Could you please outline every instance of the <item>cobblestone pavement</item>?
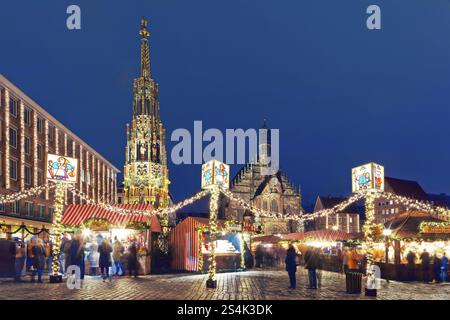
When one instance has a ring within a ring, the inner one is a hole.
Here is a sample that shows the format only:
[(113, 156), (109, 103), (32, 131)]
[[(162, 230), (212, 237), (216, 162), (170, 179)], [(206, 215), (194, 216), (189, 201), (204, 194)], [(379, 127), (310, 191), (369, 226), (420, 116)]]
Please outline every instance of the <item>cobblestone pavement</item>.
[[(222, 273), (217, 275), (218, 285), (217, 289), (205, 289), (206, 275), (179, 274), (143, 276), (137, 279), (125, 277), (115, 278), (110, 282), (103, 282), (100, 278), (88, 277), (84, 281), (81, 289), (69, 290), (65, 283), (53, 284), (46, 282), (42, 284), (25, 282), (21, 283), (15, 283), (11, 280), (4, 279), (0, 280), (0, 299), (60, 299), (117, 299), (121, 300), (164, 299), (187, 300), (207, 300), (211, 299), (228, 300), (238, 299), (243, 300), (284, 299), (288, 300), (321, 299), (376, 299), (363, 295), (351, 295), (345, 293), (345, 280), (342, 274), (322, 272), (322, 286), (317, 290), (307, 289), (307, 273), (302, 268), (297, 274), (298, 289), (294, 290), (288, 289), (288, 278), (286, 272), (280, 271), (253, 271), (229, 273)], [(450, 284), (435, 284), (388, 282), (383, 281), (381, 290), (379, 290), (377, 299), (437, 299), (450, 300)]]

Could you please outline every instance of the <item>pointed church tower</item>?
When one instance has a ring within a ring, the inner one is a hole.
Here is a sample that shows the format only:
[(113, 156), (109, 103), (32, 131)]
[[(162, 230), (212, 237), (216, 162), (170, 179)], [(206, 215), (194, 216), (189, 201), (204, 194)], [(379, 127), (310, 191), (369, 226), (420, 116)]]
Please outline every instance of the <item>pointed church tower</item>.
[(260, 131), (259, 141), (258, 148), (258, 162), (263, 165), (268, 165), (271, 154), (271, 130), (268, 128), (266, 119), (264, 119), (263, 124)]
[(168, 186), (170, 182), (168, 178), (167, 159), (165, 144), (165, 129), (161, 121), (159, 114), (158, 85), (151, 77), (150, 60), (150, 51), (148, 41), (149, 33), (147, 29), (147, 21), (144, 17), (141, 21), (141, 54), (140, 77), (134, 80), (133, 111), (131, 125), (127, 124), (127, 142), (125, 152), (124, 177), (124, 203), (129, 204), (152, 204), (157, 208), (169, 206), (169, 193)]

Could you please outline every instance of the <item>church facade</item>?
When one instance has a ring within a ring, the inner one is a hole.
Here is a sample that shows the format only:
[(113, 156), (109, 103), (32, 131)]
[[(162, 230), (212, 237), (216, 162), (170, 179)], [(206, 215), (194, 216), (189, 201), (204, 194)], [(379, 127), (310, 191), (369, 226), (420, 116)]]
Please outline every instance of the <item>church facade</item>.
[[(258, 160), (245, 164), (235, 176), (230, 185), (230, 191), (242, 199), (263, 210), (286, 215), (303, 213), (303, 209), (301, 203), (302, 198), (300, 190), (280, 168), (277, 172), (267, 175), (264, 174), (267, 166), (265, 158), (270, 156), (271, 151), (270, 131), (264, 123), (263, 129), (267, 129), (268, 135), (267, 143), (260, 143), (258, 149)], [(272, 234), (294, 232), (302, 230), (302, 226), (298, 225), (292, 221), (272, 218), (262, 218), (257, 222), (252, 215), (241, 208), (233, 201), (224, 201), (225, 204), (223, 210), (226, 219), (232, 219), (237, 221), (250, 220), (256, 224), (260, 224), (261, 230), (264, 234)]]
[(141, 41), (141, 57), (140, 76), (134, 80), (133, 109), (131, 125), (127, 124), (126, 134), (127, 140), (125, 151), (124, 178), (123, 202), (127, 204), (151, 204), (156, 208), (169, 206), (169, 183), (165, 142), (166, 131), (160, 118), (159, 110), (158, 85), (151, 76), (150, 59), (150, 51), (148, 41), (149, 33), (147, 29), (147, 20), (142, 18), (140, 31)]

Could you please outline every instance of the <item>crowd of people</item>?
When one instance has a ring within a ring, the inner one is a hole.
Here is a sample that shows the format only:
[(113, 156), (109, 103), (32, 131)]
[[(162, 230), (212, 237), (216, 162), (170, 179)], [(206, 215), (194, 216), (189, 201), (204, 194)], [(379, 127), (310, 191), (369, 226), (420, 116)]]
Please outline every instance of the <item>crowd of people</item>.
[[(449, 263), (448, 259), (445, 252), (443, 253), (441, 257), (436, 253), (432, 259), (430, 254), (425, 248), (419, 257), (422, 276), (422, 280), (425, 282), (429, 282), (433, 281), (435, 283), (443, 282), (447, 282)], [(417, 255), (413, 251), (409, 251), (406, 258), (407, 258), (408, 280), (413, 281), (417, 280), (416, 277), (416, 273)]]
[[(290, 284), (289, 288), (296, 289), (296, 272), (298, 266), (303, 265), (308, 272), (309, 284), (309, 289), (316, 289), (320, 286), (321, 274), (318, 270), (322, 269), (322, 262), (323, 256), (321, 253), (321, 249), (317, 248), (309, 247), (303, 255), (297, 249), (294, 245), (290, 244), (286, 252), (285, 265), (289, 278)], [(408, 281), (417, 281), (417, 269), (416, 267), (418, 258), (420, 259), (421, 272), (423, 281), (428, 283), (432, 281), (433, 283), (447, 282), (448, 276), (449, 261), (445, 252), (441, 255), (436, 254), (432, 257), (425, 249), (419, 257), (411, 250), (407, 256)], [(357, 249), (355, 247), (346, 249), (342, 253), (342, 271), (346, 274), (355, 273), (364, 274), (367, 266), (366, 255), (358, 253)], [(429, 278), (432, 274), (433, 279)]]
[[(120, 276), (125, 275), (126, 268), (130, 276), (138, 277), (139, 271), (139, 266), (136, 239), (132, 238), (126, 253), (124, 246), (120, 240), (115, 237), (112, 243), (110, 238), (97, 235), (96, 239), (92, 243), (87, 249), (81, 233), (75, 233), (71, 240), (66, 233), (62, 239), (61, 248), (61, 273), (65, 273), (69, 266), (74, 265), (79, 266), (81, 273), (80, 279), (84, 279), (86, 262), (89, 261), (90, 271), (90, 275), (94, 276), (101, 275), (103, 281), (110, 280), (112, 275)], [(109, 274), (112, 269), (115, 274)]]
[[(87, 246), (84, 240), (81, 232), (77, 232), (71, 237), (65, 232), (61, 240), (60, 255), (58, 258), (60, 263), (60, 270), (61, 274), (65, 274), (70, 266), (74, 265), (79, 267), (81, 280), (88, 273), (93, 276), (100, 275), (104, 281), (111, 280), (111, 276), (115, 275), (120, 276), (125, 275), (127, 271), (130, 276), (138, 277), (139, 273), (138, 249), (136, 239), (132, 238), (126, 250), (121, 241), (115, 237), (113, 241), (107, 237), (102, 237), (99, 233), (94, 241)], [(42, 277), (44, 273), (50, 274), (53, 260), (53, 247), (52, 242), (33, 236), (28, 242), (16, 241), (14, 245), (14, 278), (16, 282), (21, 282), (24, 271), (31, 275), (31, 282), (35, 282), (37, 277), (37, 283), (43, 283)], [(86, 265), (89, 265), (89, 270), (85, 270)]]

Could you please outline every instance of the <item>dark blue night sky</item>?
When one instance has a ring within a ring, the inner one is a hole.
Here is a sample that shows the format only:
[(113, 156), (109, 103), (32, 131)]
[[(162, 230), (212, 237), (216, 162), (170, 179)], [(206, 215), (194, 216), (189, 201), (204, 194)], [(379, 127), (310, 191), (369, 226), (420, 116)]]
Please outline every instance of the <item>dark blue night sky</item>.
[[(301, 184), (305, 206), (311, 204), (317, 194), (346, 195), (351, 189), (350, 168), (372, 160), (385, 165), (387, 175), (419, 181), (427, 192), (450, 193), (450, 144), (450, 2), (445, 0), (334, 1), (262, 0), (231, 1), (193, 0), (110, 1), (98, 0), (2, 1), (0, 12), (0, 72), (118, 167), (124, 166), (125, 124), (131, 119), (132, 82), (139, 72), (139, 21), (142, 16), (149, 18), (152, 74), (159, 83), (161, 114), (169, 135), (176, 128), (193, 129), (193, 120), (203, 120), (205, 128), (258, 128), (266, 117), (270, 127), (281, 128), (281, 165), (296, 184)], [(177, 202), (200, 189), (200, 166), (176, 166), (170, 164), (171, 190)], [(77, 3), (82, 9), (82, 31), (69, 31), (66, 27), (66, 7)], [(380, 5), (382, 12), (382, 31), (369, 31), (366, 27), (366, 8), (371, 4)], [(168, 141), (169, 153), (173, 144)]]

